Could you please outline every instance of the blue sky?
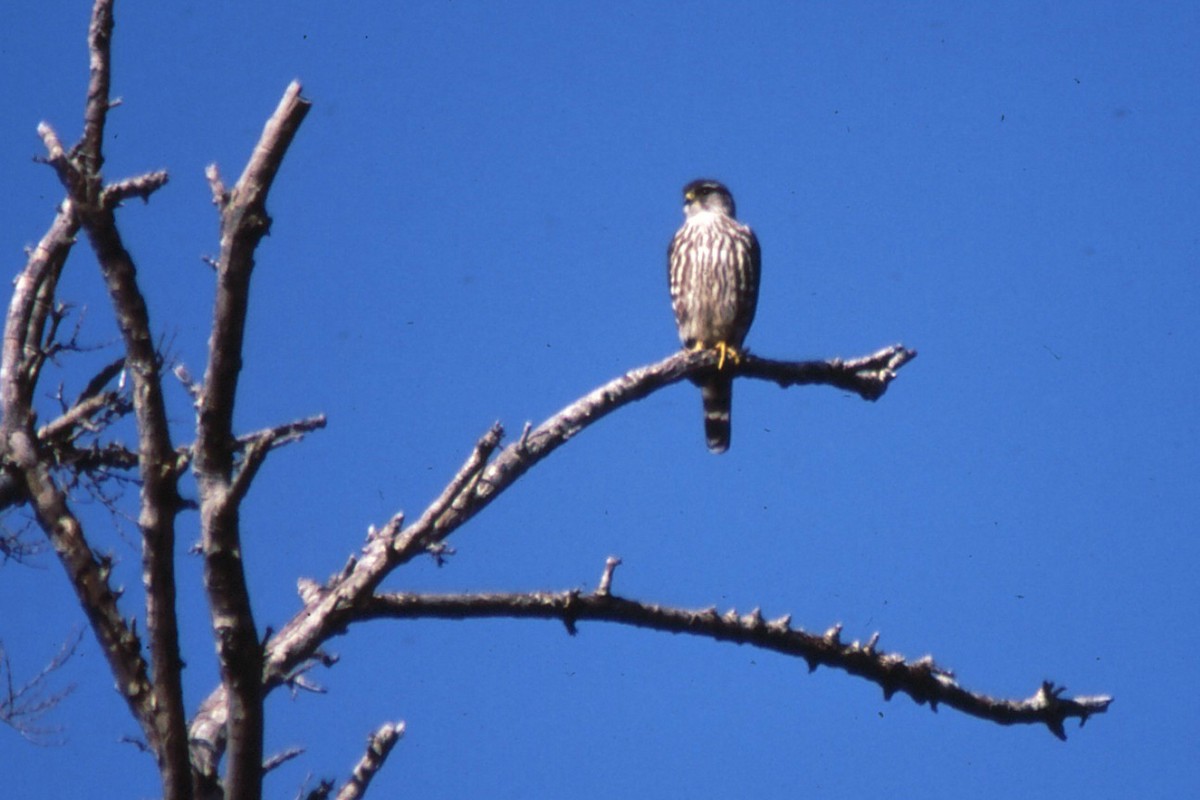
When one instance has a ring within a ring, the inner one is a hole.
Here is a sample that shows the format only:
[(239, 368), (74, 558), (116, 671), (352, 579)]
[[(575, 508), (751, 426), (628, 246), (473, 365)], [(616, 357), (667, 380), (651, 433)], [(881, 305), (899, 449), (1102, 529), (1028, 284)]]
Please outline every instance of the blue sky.
[[(661, 358), (678, 346), (665, 285), (665, 245), (681, 220), (679, 187), (699, 175), (725, 180), (764, 246), (762, 294), (749, 348), (776, 358), (855, 356), (901, 340), (921, 353), (876, 405), (824, 388), (788, 389), (745, 380), (735, 386), (732, 450), (716, 458), (705, 451), (698, 392), (679, 384), (602, 421), (554, 455), (456, 536), (450, 565), (411, 564), (388, 580), (391, 588), (445, 590), (592, 588), (608, 555), (623, 557), (614, 590), (630, 597), (688, 607), (754, 608), (818, 632), (832, 624), (913, 658), (930, 652), (972, 690), (1023, 698), (1049, 678), (1077, 693), (1113, 693), (1114, 706), (1062, 744), (1043, 729), (998, 727), (944, 709), (937, 714), (855, 678), (752, 649), (590, 623), (571, 639), (553, 622), (381, 623), (333, 642), (343, 662), (318, 676), (329, 694), (270, 698), (268, 750), (303, 744), (308, 752), (267, 779), (271, 796), (291, 796), (306, 776), (344, 778), (376, 724), (402, 718), (410, 726), (373, 789), (377, 797), (859, 797), (876, 792), (949, 798), (1182, 796), (1200, 790), (1196, 700), (1198, 457), (1195, 354), (1200, 347), (1198, 7), (1185, 3), (834, 4), (238, 3), (118, 4), (106, 175), (117, 178), (166, 167), (173, 179), (146, 207), (132, 202), (119, 216), (160, 335), (196, 375), (204, 363), (217, 227), (202, 169), (215, 160), (232, 183), (289, 80), (300, 79), (314, 104), (270, 197), (274, 226), (259, 251), (237, 424), (245, 430), (324, 411), (329, 428), (268, 460), (243, 517), (258, 624), (279, 627), (299, 608), (294, 581), (334, 573), (374, 525), (401, 509), (418, 514), (493, 420), (515, 433), (625, 370)], [(0, 216), (9, 275), (48, 226), (62, 191), (38, 155), (37, 121), (47, 119), (67, 142), (78, 137), (86, 77), (86, 4), (14, 2), (0, 10)], [(8, 796), (65, 797), (87, 784), (114, 796), (155, 797), (153, 763), (119, 738), (137, 733), (90, 636), (60, 678), (79, 687), (54, 715), (66, 743), (37, 748), (0, 729)], [(0, 569), (0, 636), (19, 676), (34, 673), (82, 618), (56, 562)], [(188, 707), (212, 688), (216, 674), (196, 559), (182, 553), (197, 537), (194, 514), (180, 521)], [(79, 357), (81, 366), (111, 358), (114, 332), (93, 259), (78, 247), (60, 293), (87, 309), (84, 338), (109, 349)], [(140, 585), (135, 530), (112, 534), (102, 509), (85, 507), (97, 544), (115, 554), (133, 614)], [(176, 440), (190, 440), (188, 398), (171, 388)]]

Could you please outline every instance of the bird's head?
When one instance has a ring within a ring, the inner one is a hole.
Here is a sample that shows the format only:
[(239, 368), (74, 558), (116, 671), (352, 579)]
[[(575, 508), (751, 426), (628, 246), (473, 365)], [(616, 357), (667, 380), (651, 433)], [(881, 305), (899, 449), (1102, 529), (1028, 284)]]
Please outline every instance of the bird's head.
[(683, 190), (685, 216), (691, 217), (700, 212), (715, 212), (724, 214), (730, 217), (735, 217), (735, 207), (733, 198), (727, 187), (718, 181), (710, 179), (698, 179), (687, 184)]

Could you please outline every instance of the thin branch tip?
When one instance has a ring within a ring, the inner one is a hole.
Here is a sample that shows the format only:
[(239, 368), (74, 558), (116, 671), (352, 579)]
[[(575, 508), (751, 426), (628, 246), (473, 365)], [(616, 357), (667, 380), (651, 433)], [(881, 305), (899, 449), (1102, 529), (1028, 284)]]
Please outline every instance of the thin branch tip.
[(104, 188), (101, 197), (101, 204), (107, 207), (116, 207), (123, 201), (132, 197), (138, 197), (148, 204), (150, 195), (167, 184), (170, 176), (166, 170), (160, 170), (114, 183)]
[(622, 561), (619, 557), (611, 556), (606, 559), (605, 566), (598, 586), (596, 590), (595, 594), (599, 596), (606, 596), (610, 595), (612, 582), (616, 567), (621, 565)]
[(364, 754), (355, 766), (349, 779), (336, 795), (337, 800), (358, 800), (364, 796), (370, 783), (383, 766), (395, 745), (403, 736), (407, 728), (403, 721), (384, 723), (369, 735)]
[(229, 193), (221, 177), (219, 168), (216, 163), (211, 163), (205, 169), (205, 177), (209, 184), (213, 204), (222, 210), (228, 203), (230, 198)]

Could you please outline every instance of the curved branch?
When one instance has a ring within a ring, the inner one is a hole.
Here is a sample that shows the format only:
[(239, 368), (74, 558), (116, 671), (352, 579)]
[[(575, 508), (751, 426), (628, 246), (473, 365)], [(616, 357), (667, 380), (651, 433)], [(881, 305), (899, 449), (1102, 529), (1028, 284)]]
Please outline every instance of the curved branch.
[(39, 366), (44, 355), (41, 345), (56, 286), (80, 225), (73, 203), (68, 198), (60, 205), (51, 227), (31, 252), (25, 268), (16, 280), (5, 320), (2, 352), (0, 356), (0, 407), (2, 411), (3, 435), (0, 439), (0, 454), (3, 458), (0, 474), (0, 509), (21, 502), (28, 497), (27, 482), (15, 462), (9, 438), (17, 430), (34, 426), (33, 397), (40, 371)]
[[(265, 681), (270, 689), (342, 627), (345, 609), (368, 596), (391, 570), (437, 545), (488, 504), (527, 471), (588, 426), (616, 410), (690, 376), (717, 367), (717, 356), (714, 351), (676, 353), (657, 363), (632, 370), (576, 400), (489, 459), (498, 446), (503, 430), (498, 424), (485, 433), (447, 487), (414, 524), (404, 527), (402, 517), (394, 518), (384, 530), (375, 534), (352, 569), (333, 580), (317, 606), (308, 608), (282, 629), (268, 646)], [(896, 344), (859, 359), (791, 362), (745, 356), (735, 369), (739, 375), (795, 384), (823, 384), (855, 390), (864, 397), (879, 398), (900, 367), (917, 356), (915, 352)]]
[(28, 499), (43, 531), (53, 546), (104, 653), (119, 690), (148, 738), (155, 732), (155, 713), (147, 665), (142, 656), (140, 640), (118, 608), (119, 592), (109, 584), (110, 565), (107, 559), (96, 555), (87, 542), (81, 524), (68, 505), (66, 495), (51, 477), (51, 455), (45, 451), (34, 429), (36, 416), (32, 407), (45, 324), (57, 283), (80, 223), (75, 203), (69, 198), (62, 203), (52, 226), (31, 254), (26, 267), (17, 279), (5, 324), (2, 368), (0, 374), (0, 446), (3, 451), (5, 482), (13, 487), (12, 498)]
[(639, 602), (599, 591), (589, 595), (575, 590), (559, 592), (438, 594), (392, 593), (377, 595), (361, 603), (354, 611), (354, 620), (435, 618), (452, 619), (505, 617), (561, 620), (571, 634), (580, 620), (608, 621), (671, 633), (691, 635), (752, 646), (804, 659), (811, 673), (820, 665), (840, 669), (880, 685), (887, 700), (899, 691), (936, 711), (940, 704), (1001, 725), (1044, 724), (1056, 737), (1065, 740), (1064, 720), (1077, 717), (1082, 725), (1091, 715), (1105, 712), (1113, 698), (1106, 696), (1061, 697), (1063, 690), (1045, 681), (1028, 700), (1006, 700), (968, 691), (957, 683), (952, 672), (938, 666), (929, 656), (913, 661), (877, 649), (878, 633), (865, 643), (842, 641), (840, 624), (820, 636), (790, 627), (790, 615), (766, 622), (757, 608), (740, 616), (734, 609), (720, 615), (714, 607), (702, 610), (689, 610)]
[[(304, 583), (301, 593), (305, 606), (268, 642), (264, 656), (263, 680), (266, 692), (286, 682), (292, 672), (313, 657), (327, 640), (344, 632), (356, 604), (367, 600), (390, 571), (426, 551), (440, 553), (441, 542), (462, 524), (492, 501), (519, 477), (589, 425), (620, 408), (690, 376), (717, 367), (717, 357), (712, 351), (676, 353), (657, 363), (631, 370), (576, 400), (496, 454), (503, 430), (497, 423), (481, 437), (458, 472), (417, 521), (405, 527), (403, 514), (396, 514), (383, 528), (369, 531), (367, 545), (322, 587)], [(792, 384), (824, 384), (853, 390), (865, 397), (878, 398), (896, 375), (896, 371), (917, 354), (897, 344), (860, 359), (792, 362), (746, 357), (734, 367), (741, 376), (779, 381), (782, 374)], [(194, 757), (214, 766), (223, 748), (222, 727), (228, 711), (223, 690), (219, 688), (204, 701), (190, 728)]]
[[(406, 561), (442, 539), (475, 514), (523, 474), (589, 425), (624, 406), (668, 385), (715, 368), (719, 360), (715, 350), (695, 353), (680, 352), (652, 365), (632, 370), (583, 396), (503, 449), (475, 478), (460, 487), (449, 503), (439, 500), (447, 508), (433, 517), (427, 514), (407, 530), (395, 545), (400, 563)], [(825, 361), (781, 361), (748, 355), (730, 367), (735, 375), (772, 381), (784, 386), (822, 384), (853, 391), (869, 401), (881, 397), (902, 366), (916, 357), (916, 352), (897, 344), (848, 362), (837, 358)]]
[[(310, 587), (305, 592), (305, 607), (269, 641), (264, 656), (263, 686), (267, 692), (284, 683), (290, 673), (315, 655), (323, 643), (345, 631), (355, 605), (369, 598), (381, 581), (396, 567), (438, 544), (532, 467), (586, 427), (619, 408), (680, 380), (716, 367), (717, 357), (710, 351), (695, 353), (679, 352), (653, 365), (632, 370), (575, 401), (488, 460), (498, 445), (502, 430), (497, 424), (481, 438), (458, 473), (418, 521), (405, 528), (403, 514), (397, 514), (384, 528), (371, 531), (363, 551), (324, 587)], [(741, 375), (778, 381), (781, 374), (794, 384), (823, 384), (855, 390), (864, 397), (878, 398), (895, 376), (897, 370), (917, 354), (897, 344), (860, 359), (823, 361), (787, 362), (747, 357), (736, 368)], [(223, 730), (229, 711), (225, 691), (219, 688), (205, 701), (190, 727), (194, 758), (213, 771), (224, 747)]]
[(80, 226), (79, 218), (71, 199), (63, 201), (50, 228), (30, 254), (25, 268), (16, 279), (5, 322), (2, 361), (0, 369), (0, 399), (7, 415), (18, 408), (31, 409), (46, 320), (53, 305), (52, 299), (61, 273)]

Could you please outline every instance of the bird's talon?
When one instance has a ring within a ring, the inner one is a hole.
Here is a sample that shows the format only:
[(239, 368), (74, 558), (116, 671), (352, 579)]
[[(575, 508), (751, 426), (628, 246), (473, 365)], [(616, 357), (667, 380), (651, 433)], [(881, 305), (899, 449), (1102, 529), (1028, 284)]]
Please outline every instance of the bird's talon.
[(718, 372), (723, 369), (726, 358), (728, 358), (732, 364), (739, 364), (741, 360), (741, 355), (738, 350), (724, 342), (719, 342), (715, 345), (715, 349), (719, 351)]

